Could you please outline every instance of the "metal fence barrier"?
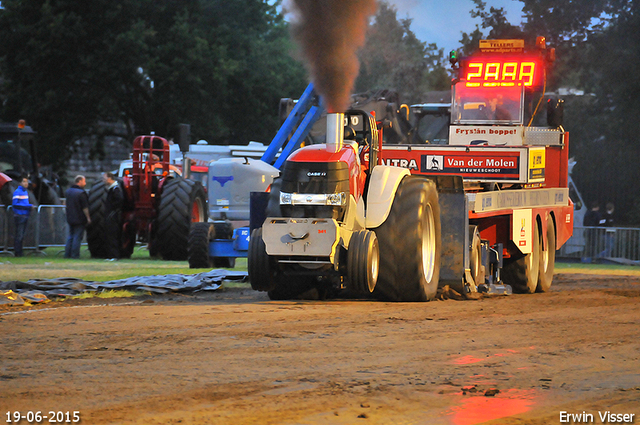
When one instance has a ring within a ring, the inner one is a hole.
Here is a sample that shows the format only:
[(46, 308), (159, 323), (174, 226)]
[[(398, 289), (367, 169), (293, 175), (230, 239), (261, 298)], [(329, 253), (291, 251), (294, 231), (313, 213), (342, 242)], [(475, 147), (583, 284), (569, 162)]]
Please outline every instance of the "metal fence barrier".
[[(602, 227), (584, 227), (574, 226), (573, 235), (557, 252), (557, 258), (576, 259), (589, 262), (599, 259), (614, 259), (632, 261), (640, 261), (640, 228)], [(68, 225), (66, 219), (66, 207), (62, 205), (41, 205), (30, 214), (23, 244), (25, 250), (31, 250), (40, 254), (42, 248), (53, 247), (59, 247), (64, 248), (68, 233)], [(0, 206), (0, 255), (13, 255), (15, 227), (12, 207)]]
[(574, 226), (573, 235), (561, 248), (557, 253), (557, 258), (568, 258), (581, 259), (586, 262), (590, 262), (599, 259), (613, 259), (633, 261), (640, 261), (640, 228), (606, 227), (584, 227)]
[[(23, 247), (25, 251), (30, 250), (38, 253), (42, 253), (41, 249), (51, 247), (65, 247), (68, 231), (68, 225), (66, 219), (66, 207), (63, 205), (39, 205), (30, 215), (23, 243)], [(0, 254), (7, 255), (13, 255), (15, 228), (12, 207), (0, 206), (0, 247), (2, 248)]]

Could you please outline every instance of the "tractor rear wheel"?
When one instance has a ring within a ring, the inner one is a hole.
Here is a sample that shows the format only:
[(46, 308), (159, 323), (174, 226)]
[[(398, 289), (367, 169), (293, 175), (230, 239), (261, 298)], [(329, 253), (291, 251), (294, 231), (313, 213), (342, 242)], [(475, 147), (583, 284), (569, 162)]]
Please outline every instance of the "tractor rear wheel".
[(170, 260), (183, 261), (188, 259), (188, 238), (192, 222), (207, 222), (206, 196), (201, 183), (180, 178), (176, 178), (167, 182), (163, 188), (157, 217), (157, 234), (154, 242), (160, 254), (164, 260)]
[(210, 223), (199, 222), (197, 223), (193, 223), (192, 222), (188, 240), (188, 260), (190, 268), (212, 268), (209, 253), (209, 244), (213, 227)]
[(363, 294), (367, 295), (373, 292), (377, 282), (379, 271), (379, 260), (380, 254), (378, 241), (375, 232), (368, 230), (361, 230), (353, 233), (349, 242), (347, 262), (347, 274), (349, 282), (349, 289), (358, 294)]
[(551, 216), (547, 216), (547, 222), (546, 231), (547, 243), (545, 247), (546, 249), (541, 250), (540, 261), (539, 279), (536, 289), (537, 292), (544, 292), (548, 291), (552, 283), (555, 264), (556, 242), (556, 236), (555, 227)]
[(441, 240), (440, 212), (436, 184), (431, 181), (417, 176), (408, 176), (400, 183), (387, 220), (375, 230), (379, 242), (380, 252), (380, 268), (378, 280), (374, 294), (383, 299), (393, 301), (427, 301), (435, 298), (438, 287), (440, 264)]
[(91, 224), (86, 227), (88, 247), (92, 258), (107, 258), (107, 252), (105, 242), (105, 205), (107, 197), (107, 187), (104, 182), (99, 182), (93, 186), (89, 192), (89, 211), (91, 219)]
[(13, 193), (18, 186), (13, 180), (9, 180), (4, 184), (0, 190), (0, 204), (7, 206), (12, 205)]
[(505, 263), (502, 273), (502, 278), (505, 283), (511, 285), (514, 292), (519, 293), (534, 293), (538, 285), (540, 262), (540, 234), (537, 220), (534, 220), (534, 225), (532, 239), (532, 252), (523, 256), (517, 258)]

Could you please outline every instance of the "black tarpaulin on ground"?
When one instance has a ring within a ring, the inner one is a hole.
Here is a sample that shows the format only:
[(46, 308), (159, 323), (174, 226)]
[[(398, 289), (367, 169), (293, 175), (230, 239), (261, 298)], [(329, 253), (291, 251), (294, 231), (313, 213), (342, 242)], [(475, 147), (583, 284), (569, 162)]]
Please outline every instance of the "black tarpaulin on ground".
[(121, 289), (145, 291), (157, 293), (209, 291), (219, 289), (224, 281), (246, 281), (248, 276), (246, 272), (232, 271), (221, 269), (217, 269), (193, 275), (183, 275), (179, 274), (146, 276), (137, 276), (124, 279), (103, 282), (89, 281), (75, 278), (33, 279), (26, 281), (8, 281), (0, 282), (0, 305), (24, 305), (26, 301), (33, 303), (46, 302), (50, 296), (73, 296), (83, 292)]

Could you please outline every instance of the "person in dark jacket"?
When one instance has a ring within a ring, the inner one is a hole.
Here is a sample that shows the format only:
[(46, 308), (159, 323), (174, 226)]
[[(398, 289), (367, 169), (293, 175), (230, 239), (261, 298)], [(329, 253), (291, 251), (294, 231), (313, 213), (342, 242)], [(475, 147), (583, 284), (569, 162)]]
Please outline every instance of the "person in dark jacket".
[(121, 223), (122, 209), (124, 201), (124, 196), (113, 173), (108, 172), (103, 175), (103, 180), (107, 188), (107, 196), (105, 204), (105, 241), (107, 258), (112, 259), (117, 259), (120, 257), (121, 237)]
[(23, 241), (27, 226), (29, 216), (31, 211), (34, 206), (29, 202), (29, 196), (28, 189), (29, 181), (27, 177), (21, 177), (20, 184), (14, 192), (12, 202), (12, 208), (14, 212), (15, 227), (14, 246), (14, 253), (16, 257), (23, 257)]
[(67, 239), (65, 250), (65, 258), (74, 258), (76, 259), (80, 257), (80, 248), (86, 226), (91, 223), (89, 212), (89, 207), (88, 196), (84, 189), (86, 185), (86, 180), (84, 176), (78, 175), (74, 180), (75, 184), (68, 189), (65, 194), (66, 202), (66, 216), (69, 229), (69, 235)]

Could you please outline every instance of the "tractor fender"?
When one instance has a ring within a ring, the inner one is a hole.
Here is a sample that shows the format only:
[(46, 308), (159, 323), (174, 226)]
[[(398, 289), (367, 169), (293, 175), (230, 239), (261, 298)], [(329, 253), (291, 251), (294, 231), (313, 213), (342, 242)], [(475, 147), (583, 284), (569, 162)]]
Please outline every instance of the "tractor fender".
[(367, 229), (376, 228), (383, 224), (388, 216), (396, 194), (398, 187), (403, 179), (411, 174), (408, 169), (399, 167), (378, 165), (374, 168), (371, 174), (369, 184), (367, 195), (366, 216), (365, 221)]

